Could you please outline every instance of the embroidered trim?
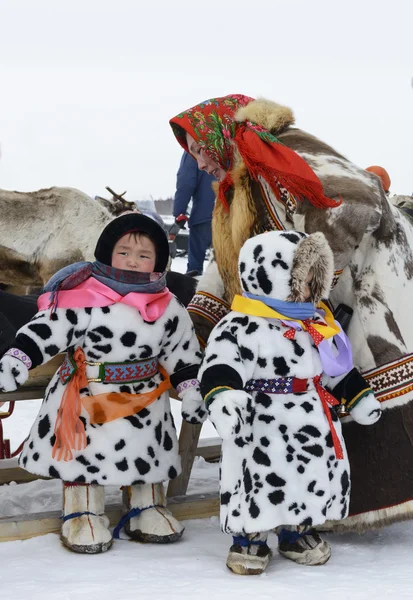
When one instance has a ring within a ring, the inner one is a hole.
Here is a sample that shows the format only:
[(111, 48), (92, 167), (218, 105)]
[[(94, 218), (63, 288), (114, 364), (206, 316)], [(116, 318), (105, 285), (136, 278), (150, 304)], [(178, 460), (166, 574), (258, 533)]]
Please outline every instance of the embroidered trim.
[(77, 370), (77, 366), (72, 354), (71, 353), (67, 353), (63, 362), (59, 369), (59, 375), (61, 383), (65, 385), (72, 379)]
[(29, 371), (33, 363), (32, 362), (30, 358), (30, 357), (19, 349), (15, 348), (11, 348), (5, 352), (5, 355), (8, 355), (13, 357), (19, 360), (26, 366)]
[(331, 286), (331, 289), (333, 289), (337, 283), (344, 269), (340, 269), (335, 271), (334, 274)]
[(278, 394), (298, 393), (307, 391), (307, 379), (301, 379), (294, 377), (279, 377), (272, 379), (252, 379), (248, 381), (245, 386), (245, 391), (252, 392), (260, 392)]
[[(259, 176), (259, 182), (262, 194), (267, 211), (266, 214), (267, 220), (267, 228), (271, 230), (278, 230), (282, 231), (286, 229), (283, 224), (277, 213), (277, 208), (274, 202), (279, 202), (275, 197), (275, 196), (272, 192), (270, 187), (266, 181)], [(281, 202), (280, 202), (285, 211), (286, 209), (285, 205)]]
[(332, 419), (330, 408), (340, 404), (321, 384), (321, 375), (318, 375), (311, 379), (300, 379), (293, 377), (281, 377), (268, 380), (264, 379), (256, 380), (249, 380), (245, 387), (246, 391), (259, 392), (261, 391), (272, 394), (285, 394), (292, 393), (294, 394), (307, 391), (307, 386), (309, 382), (313, 382), (316, 391), (319, 396), (326, 417), (328, 421), (335, 451), (336, 458), (340, 460), (344, 457), (342, 445), (334, 426)]
[(233, 388), (228, 386), (217, 386), (209, 391), (204, 397), (204, 400), (205, 404), (208, 404), (214, 396), (221, 392), (231, 390), (233, 390)]
[[(158, 357), (153, 357), (145, 360), (131, 362), (105, 363), (99, 364), (99, 371), (97, 380), (103, 383), (133, 383), (149, 379), (158, 373)], [(71, 379), (77, 370), (77, 366), (71, 354), (67, 353), (65, 358), (59, 370), (59, 374), (62, 384), (66, 385)]]
[(276, 182), (277, 188), (278, 186), (280, 196), (279, 201), (283, 203), (285, 207), (286, 213), (287, 218), (293, 223), (293, 216), (296, 210), (297, 202), (294, 196), (284, 187), (279, 184), (279, 182)]
[(366, 396), (372, 392), (371, 388), (366, 388), (359, 393), (345, 405), (347, 410), (351, 410), (354, 409), (357, 404)]
[(185, 393), (185, 391), (190, 389), (192, 388), (199, 387), (200, 383), (197, 379), (189, 379), (184, 381), (183, 381), (176, 386), (176, 390), (179, 396), (184, 393)]
[(187, 308), (188, 312), (197, 314), (203, 317), (215, 325), (230, 312), (230, 305), (223, 300), (205, 292), (198, 291)]
[(411, 353), (380, 367), (376, 367), (363, 373), (363, 377), (366, 379), (373, 390), (377, 399), (381, 402), (406, 394), (413, 391), (413, 353)]
[(106, 383), (121, 383), (125, 382), (132, 383), (144, 380), (153, 377), (158, 371), (158, 357), (153, 357), (142, 361), (136, 361), (129, 363), (105, 363), (99, 367), (99, 377)]

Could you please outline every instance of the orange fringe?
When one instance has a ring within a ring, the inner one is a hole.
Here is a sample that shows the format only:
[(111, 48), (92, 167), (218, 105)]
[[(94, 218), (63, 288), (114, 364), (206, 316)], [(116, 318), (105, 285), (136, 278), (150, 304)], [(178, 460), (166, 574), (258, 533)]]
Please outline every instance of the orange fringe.
[(77, 369), (72, 378), (66, 385), (57, 415), (54, 432), (56, 437), (52, 452), (52, 457), (58, 461), (70, 461), (73, 457), (72, 450), (78, 451), (84, 449), (87, 444), (86, 435), (83, 422), (80, 420), (80, 416), (82, 408), (82, 402), (80, 396), (80, 389), (88, 386), (86, 375), (85, 355), (82, 349), (78, 347), (73, 356), (77, 366)]
[(154, 390), (140, 394), (133, 394), (121, 392), (112, 392), (104, 393), (93, 396), (80, 397), (80, 389), (89, 386), (86, 374), (85, 354), (79, 346), (73, 356), (76, 363), (77, 369), (72, 378), (66, 385), (57, 416), (54, 432), (56, 437), (51, 456), (58, 461), (69, 461), (73, 459), (73, 451), (83, 450), (87, 444), (87, 440), (84, 425), (80, 418), (82, 406), (86, 409), (90, 416), (90, 424), (103, 424), (123, 417), (130, 416), (137, 413), (147, 406), (152, 403), (171, 387), (169, 376), (163, 368), (157, 366), (164, 379)]

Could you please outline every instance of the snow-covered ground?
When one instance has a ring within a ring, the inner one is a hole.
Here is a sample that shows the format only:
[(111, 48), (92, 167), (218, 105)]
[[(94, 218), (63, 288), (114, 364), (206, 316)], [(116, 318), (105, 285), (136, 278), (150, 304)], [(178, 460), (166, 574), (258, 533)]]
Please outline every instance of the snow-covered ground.
[(57, 535), (53, 534), (20, 542), (0, 543), (0, 595), (5, 600), (160, 600), (188, 599), (205, 600), (278, 600), (374, 600), (409, 599), (413, 598), (412, 545), (413, 528), (411, 524), (394, 525), (382, 532), (370, 533), (360, 537), (356, 535), (329, 536), (333, 549), (332, 559), (323, 567), (309, 567), (299, 566), (280, 557), (276, 551), (276, 537), (272, 535), (269, 542), (274, 551), (274, 557), (264, 575), (248, 578), (234, 575), (226, 569), (225, 560), (230, 539), (219, 531), (218, 517), (187, 522), (183, 538), (176, 544), (157, 546), (139, 544), (119, 539), (106, 554), (86, 556), (73, 554), (62, 546)]
[[(364, 534), (328, 535), (333, 551), (331, 560), (324, 567), (301, 567), (278, 556), (276, 535), (271, 534), (269, 541), (275, 555), (266, 573), (258, 577), (235, 576), (226, 569), (225, 560), (231, 538), (220, 532), (218, 517), (208, 519), (188, 521), (183, 539), (176, 544), (161, 546), (140, 544), (122, 539), (115, 542), (110, 551), (102, 555), (86, 556), (73, 554), (62, 546), (57, 535), (53, 534), (28, 540), (0, 543), (0, 597), (4, 600), (107, 600), (167, 600), (192, 598), (198, 600), (241, 600), (246, 599), (281, 600), (366, 600), (413, 599), (413, 523), (396, 524), (381, 531)], [(0, 486), (0, 517), (61, 509), (61, 485), (59, 481), (37, 481), (26, 484)], [(17, 403), (14, 416), (4, 421), (5, 435), (11, 439), (12, 450), (25, 438), (40, 407), (40, 400)], [(196, 458), (188, 493), (202, 493), (218, 490), (218, 464), (207, 464), (202, 458)], [(108, 505), (120, 500), (120, 490), (109, 485), (105, 490)], [(208, 421), (202, 428), (201, 438), (216, 437), (215, 429)], [(180, 402), (172, 401), (175, 423), (180, 427)], [(173, 269), (185, 272), (186, 258), (174, 259)]]

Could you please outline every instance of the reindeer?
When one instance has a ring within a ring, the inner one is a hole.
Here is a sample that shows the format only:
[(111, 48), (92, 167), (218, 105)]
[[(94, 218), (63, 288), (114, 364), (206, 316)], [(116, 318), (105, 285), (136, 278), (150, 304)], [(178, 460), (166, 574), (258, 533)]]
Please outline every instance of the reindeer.
[(15, 286), (41, 287), (59, 269), (73, 262), (84, 260), (93, 260), (94, 249), (98, 238), (104, 227), (116, 216), (128, 209), (134, 208), (134, 204), (126, 201), (123, 197), (126, 192), (119, 195), (108, 188), (113, 197), (111, 201), (99, 197), (95, 200), (77, 189), (52, 187), (28, 193), (0, 190), (0, 283)]
[(127, 201), (124, 197), (127, 192), (125, 190), (122, 194), (118, 194), (114, 191), (107, 185), (105, 189), (109, 191), (113, 198), (110, 200), (100, 196), (95, 196), (95, 200), (97, 201), (111, 213), (115, 217), (119, 216), (126, 211), (135, 209), (136, 204), (132, 201)]

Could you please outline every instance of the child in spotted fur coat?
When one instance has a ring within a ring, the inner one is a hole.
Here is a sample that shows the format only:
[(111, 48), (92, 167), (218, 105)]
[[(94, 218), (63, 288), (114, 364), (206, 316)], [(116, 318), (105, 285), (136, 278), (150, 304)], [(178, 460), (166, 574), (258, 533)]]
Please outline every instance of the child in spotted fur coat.
[(25, 443), (19, 462), (27, 471), (43, 476), (63, 479), (64, 485), (63, 522), (61, 536), (63, 543), (77, 553), (97, 553), (107, 550), (113, 542), (104, 511), (104, 485), (122, 485), (126, 514), (121, 524), (131, 538), (144, 542), (171, 543), (180, 538), (184, 528), (165, 507), (163, 482), (177, 477), (181, 469), (175, 429), (167, 390), (173, 384), (181, 398), (183, 418), (192, 423), (201, 423), (206, 415), (196, 378), (201, 356), (197, 340), (187, 311), (165, 286), (165, 271), (169, 256), (168, 241), (158, 215), (130, 213), (113, 220), (102, 233), (96, 246), (94, 263), (77, 263), (60, 271), (50, 280), (38, 302), (39, 311), (30, 322), (19, 330), (13, 344), (0, 361), (0, 390), (12, 391), (27, 380), (30, 369), (47, 362), (59, 352), (67, 352), (64, 362), (49, 384), (37, 418)]
[[(323, 564), (330, 558), (330, 548), (311, 527), (332, 519), (342, 519), (348, 515), (350, 488), (349, 464), (339, 421), (334, 406), (345, 397), (347, 408), (355, 421), (363, 425), (373, 424), (381, 415), (380, 405), (367, 383), (353, 367), (348, 339), (325, 305), (315, 309), (321, 298), (328, 296), (333, 276), (333, 255), (322, 233), (307, 234), (290, 231), (264, 233), (248, 240), (240, 250), (239, 271), (244, 294), (234, 298), (231, 312), (214, 329), (209, 339), (200, 373), (201, 389), (211, 419), (223, 440), (220, 484), (221, 524), (223, 531), (234, 536), (226, 564), (235, 574), (260, 574), (268, 564), (271, 554), (267, 541), (268, 531), (276, 529), (279, 537), (279, 550), (282, 555), (302, 564)], [(325, 389), (326, 384), (332, 389), (334, 396)]]

